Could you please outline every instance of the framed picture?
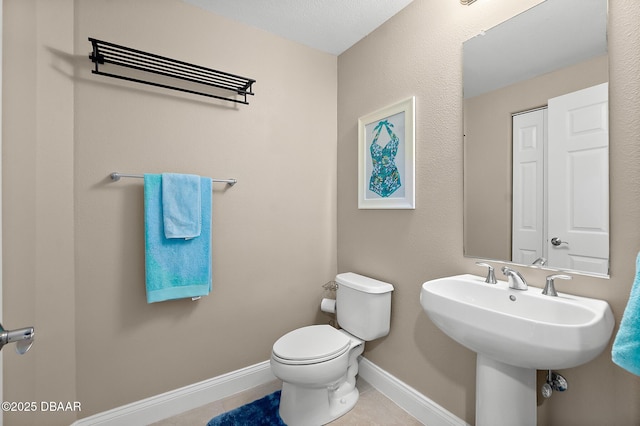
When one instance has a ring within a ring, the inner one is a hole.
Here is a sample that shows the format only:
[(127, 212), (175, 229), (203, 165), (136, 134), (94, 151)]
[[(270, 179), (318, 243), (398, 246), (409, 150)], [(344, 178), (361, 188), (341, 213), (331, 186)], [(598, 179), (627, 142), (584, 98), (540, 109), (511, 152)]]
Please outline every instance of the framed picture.
[(359, 118), (358, 123), (358, 145), (359, 149), (358, 180), (358, 209), (415, 209), (415, 97), (411, 97), (402, 101)]

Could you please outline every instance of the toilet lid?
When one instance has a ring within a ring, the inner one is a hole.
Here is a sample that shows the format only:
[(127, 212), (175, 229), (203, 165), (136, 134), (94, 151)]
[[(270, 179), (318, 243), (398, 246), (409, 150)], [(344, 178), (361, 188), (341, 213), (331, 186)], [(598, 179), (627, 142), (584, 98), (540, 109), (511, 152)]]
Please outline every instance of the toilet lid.
[(306, 364), (321, 362), (337, 357), (347, 351), (350, 346), (350, 339), (344, 334), (329, 325), (317, 325), (299, 328), (286, 334), (276, 341), (273, 347), (273, 354), (279, 358), (284, 362), (295, 363), (308, 363)]

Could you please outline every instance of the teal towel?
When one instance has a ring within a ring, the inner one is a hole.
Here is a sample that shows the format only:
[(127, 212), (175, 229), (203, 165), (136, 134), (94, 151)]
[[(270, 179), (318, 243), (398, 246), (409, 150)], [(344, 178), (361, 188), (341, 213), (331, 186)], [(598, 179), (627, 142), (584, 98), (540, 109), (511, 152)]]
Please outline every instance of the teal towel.
[(162, 173), (162, 208), (165, 238), (194, 238), (199, 236), (201, 232), (201, 208), (200, 177), (196, 175), (166, 173)]
[(163, 227), (162, 200), (162, 177), (158, 174), (144, 174), (145, 225), (145, 262), (147, 299), (148, 303), (184, 298), (198, 297), (206, 295), (211, 291), (211, 206), (212, 190), (210, 178), (201, 178), (200, 185), (200, 192), (202, 210), (201, 215), (201, 232), (199, 237), (191, 239), (167, 239), (164, 234)]
[(630, 296), (621, 321), (612, 349), (612, 358), (613, 362), (632, 373), (640, 376), (640, 252), (636, 260), (636, 275), (631, 289)]

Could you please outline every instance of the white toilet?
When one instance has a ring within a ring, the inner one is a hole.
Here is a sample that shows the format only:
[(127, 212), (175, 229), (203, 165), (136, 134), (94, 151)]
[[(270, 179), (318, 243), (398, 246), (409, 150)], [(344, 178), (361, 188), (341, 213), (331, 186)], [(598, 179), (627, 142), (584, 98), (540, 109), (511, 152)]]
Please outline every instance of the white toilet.
[(344, 273), (336, 276), (337, 289), (336, 296), (337, 321), (342, 329), (338, 330), (329, 325), (317, 325), (304, 327), (288, 332), (274, 343), (270, 363), (273, 374), (283, 381), (279, 413), (283, 421), (289, 426), (316, 426), (328, 423), (345, 414), (355, 406), (359, 396), (355, 383), (358, 370), (358, 356), (364, 351), (364, 343), (387, 335), (390, 327), (390, 318), (392, 285), (353, 273)]

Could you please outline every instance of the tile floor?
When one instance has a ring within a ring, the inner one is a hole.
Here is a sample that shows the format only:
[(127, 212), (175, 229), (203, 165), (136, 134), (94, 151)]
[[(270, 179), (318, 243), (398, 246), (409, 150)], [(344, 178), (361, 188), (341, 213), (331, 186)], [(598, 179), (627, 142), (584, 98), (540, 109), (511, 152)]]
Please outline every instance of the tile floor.
[[(346, 425), (377, 426), (418, 426), (422, 424), (366, 382), (358, 378), (357, 386), (360, 392), (359, 401), (351, 411), (330, 424), (335, 426)], [(267, 395), (281, 388), (281, 382), (277, 380), (201, 407), (164, 420), (154, 423), (153, 426), (167, 426), (206, 425), (209, 420), (219, 414), (233, 409)]]

